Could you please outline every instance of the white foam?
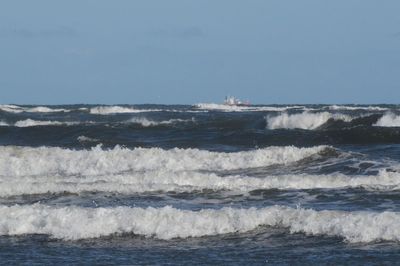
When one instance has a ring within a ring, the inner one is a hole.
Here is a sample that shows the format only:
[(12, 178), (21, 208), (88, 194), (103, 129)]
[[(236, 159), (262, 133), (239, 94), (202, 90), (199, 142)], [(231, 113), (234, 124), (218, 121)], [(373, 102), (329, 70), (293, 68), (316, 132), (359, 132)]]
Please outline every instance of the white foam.
[(126, 194), (157, 191), (165, 191), (188, 192), (205, 189), (218, 190), (227, 190), (245, 192), (260, 189), (302, 189), (360, 187), (370, 189), (391, 190), (400, 189), (400, 173), (381, 171), (378, 175), (362, 176), (347, 176), (342, 174), (320, 175), (308, 175), (304, 174), (275, 176), (268, 176), (261, 178), (257, 178), (237, 175), (220, 177), (214, 173), (202, 173), (194, 171), (175, 171), (158, 169), (151, 171), (137, 172), (118, 174), (74, 175), (56, 174), (32, 176), (0, 176), (0, 197), (6, 197), (20, 195), (68, 192), (72, 193), (91, 192), (109, 192)]
[(293, 114), (283, 113), (277, 116), (266, 116), (267, 124), (267, 129), (278, 129), (282, 128), (289, 129), (296, 129), (294, 128), (311, 130), (319, 127), (325, 123), (331, 118), (337, 120), (351, 121), (351, 117), (346, 115), (340, 114), (334, 114), (327, 112), (312, 113), (310, 112), (305, 112), (301, 113)]
[(18, 121), (14, 124), (14, 126), (19, 127), (26, 127), (45, 126), (56, 126), (65, 125), (69, 126), (70, 125), (75, 125), (80, 123), (78, 122), (69, 122), (51, 121), (45, 121), (37, 120), (28, 119), (24, 120)]
[(81, 136), (80, 136), (76, 139), (80, 142), (97, 142), (100, 140), (93, 138), (87, 137), (83, 135)]
[(91, 114), (104, 115), (112, 114), (125, 113), (137, 113), (148, 112), (152, 112), (163, 111), (160, 109), (137, 109), (129, 107), (115, 106), (96, 106), (98, 107), (94, 107), (90, 108), (90, 112)]
[(337, 105), (332, 105), (325, 108), (332, 110), (347, 110), (351, 111), (358, 110), (375, 111), (385, 111), (389, 109), (387, 108), (376, 106), (361, 106), (353, 105), (355, 106)]
[(0, 122), (0, 126), (9, 126), (9, 124), (7, 122), (1, 121)]
[(0, 110), (7, 112), (16, 113), (28, 112), (33, 113), (42, 113), (61, 112), (70, 112), (71, 110), (56, 108), (51, 108), (42, 106), (32, 107), (25, 107), (14, 105), (0, 105)]
[(70, 112), (70, 110), (65, 109), (44, 107), (43, 106), (39, 106), (37, 107), (27, 108), (26, 107), (25, 112), (36, 112), (43, 113), (60, 112)]
[(387, 113), (381, 117), (373, 126), (388, 127), (400, 127), (400, 116), (397, 115), (393, 113)]
[(44, 234), (56, 239), (73, 240), (95, 238), (117, 234), (131, 233), (145, 236), (166, 239), (210, 236), (231, 233), (241, 233), (253, 230), (260, 226), (270, 226), (288, 228), (291, 233), (304, 233), (310, 235), (321, 235), (341, 237), (350, 242), (369, 242), (381, 240), (390, 241), (400, 241), (400, 214), (395, 212), (373, 212), (317, 211), (309, 209), (297, 209), (280, 206), (275, 206), (258, 209), (254, 208), (246, 209), (224, 208), (218, 210), (208, 209), (197, 211), (180, 210), (168, 206), (161, 208), (134, 208), (126, 207), (104, 208), (86, 208), (73, 206), (67, 207), (52, 207), (39, 204), (30, 205), (0, 206), (0, 235), (11, 235)]
[(14, 105), (0, 105), (0, 110), (1, 110), (6, 112), (17, 113), (23, 112), (22, 108), (18, 106)]
[(243, 106), (227, 105), (223, 104), (207, 103), (200, 103), (195, 105), (196, 108), (208, 110), (213, 110), (229, 112), (237, 112), (258, 111), (285, 111), (289, 109), (303, 109), (306, 107), (302, 106), (287, 106), (283, 107), (271, 106)]
[(231, 153), (216, 152), (194, 149), (177, 149), (165, 150), (158, 148), (141, 148), (131, 149), (116, 147), (110, 150), (103, 150), (99, 145), (89, 150), (73, 150), (54, 147), (41, 147), (37, 148), (25, 147), (0, 146), (0, 176), (46, 175), (50, 174), (79, 175), (114, 174), (129, 171), (141, 171), (162, 169), (176, 171), (201, 170), (226, 170), (266, 166), (274, 164), (285, 164), (294, 162), (320, 152), (327, 148), (326, 146), (319, 146), (308, 148), (297, 148), (292, 146), (282, 147), (270, 147), (261, 149)]
[(193, 122), (195, 120), (193, 119), (189, 120), (185, 119), (172, 119), (160, 121), (156, 121), (152, 120), (142, 117), (134, 117), (127, 121), (128, 123), (139, 124), (144, 127), (149, 127), (153, 126), (166, 125), (181, 123)]

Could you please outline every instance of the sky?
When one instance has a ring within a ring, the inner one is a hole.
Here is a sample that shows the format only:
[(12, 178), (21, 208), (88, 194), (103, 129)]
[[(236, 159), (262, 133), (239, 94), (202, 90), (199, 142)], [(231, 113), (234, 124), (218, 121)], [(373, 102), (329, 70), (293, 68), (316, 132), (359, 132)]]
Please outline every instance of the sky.
[(332, 1), (310, 0), (255, 0), (247, 1), (225, 0), (142, 0), (70, 0), (66, 1), (44, 0), (1, 0), (0, 5), (0, 103), (31, 104), (73, 104), (77, 103), (130, 104), (150, 103), (181, 104), (190, 104), (202, 102), (221, 102), (226, 95), (233, 95), (242, 99), (261, 104), (329, 103), (400, 103), (400, 0), (338, 0)]

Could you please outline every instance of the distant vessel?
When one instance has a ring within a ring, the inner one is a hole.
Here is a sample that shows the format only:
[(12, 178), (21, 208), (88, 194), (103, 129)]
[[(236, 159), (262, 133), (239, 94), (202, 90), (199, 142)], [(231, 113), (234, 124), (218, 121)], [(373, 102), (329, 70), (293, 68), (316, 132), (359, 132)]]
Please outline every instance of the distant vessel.
[(233, 96), (226, 96), (224, 102), (225, 105), (234, 106), (247, 106), (251, 105), (249, 101), (242, 101), (238, 99)]

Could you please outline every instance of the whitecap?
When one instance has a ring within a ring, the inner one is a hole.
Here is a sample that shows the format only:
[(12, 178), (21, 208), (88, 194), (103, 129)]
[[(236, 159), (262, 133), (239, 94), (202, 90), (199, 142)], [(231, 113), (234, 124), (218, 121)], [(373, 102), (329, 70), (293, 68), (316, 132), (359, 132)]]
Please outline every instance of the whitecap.
[(81, 136), (80, 136), (76, 139), (80, 142), (97, 142), (100, 140), (93, 138), (87, 137), (83, 135)]
[(136, 113), (149, 112), (153, 112), (164, 111), (160, 109), (138, 109), (129, 107), (115, 106), (98, 106), (96, 107), (92, 107), (89, 112), (92, 114), (103, 115), (115, 114), (124, 113)]
[(11, 235), (44, 234), (56, 239), (71, 240), (87, 239), (126, 233), (168, 240), (175, 238), (202, 237), (233, 233), (242, 233), (250, 231), (262, 226), (268, 226), (286, 228), (292, 233), (304, 233), (310, 235), (319, 235), (341, 237), (350, 242), (395, 241), (400, 241), (400, 213), (394, 212), (383, 212), (357, 211), (351, 212), (330, 210), (326, 211), (278, 206), (274, 206), (262, 208), (236, 209), (237, 208), (207, 209), (197, 211), (181, 210), (168, 206), (160, 208), (137, 208), (125, 207), (103, 208), (87, 208), (74, 206), (62, 207), (52, 207), (40, 204), (28, 205), (0, 206), (0, 235)]
[(67, 125), (67, 126), (79, 124), (79, 122), (69, 122), (51, 121), (44, 121), (40, 120), (26, 119), (27, 120), (22, 120), (18, 121), (13, 125), (16, 127), (26, 127), (45, 126), (56, 126)]
[(230, 153), (191, 149), (181, 149), (177, 148), (166, 150), (159, 148), (144, 148), (126, 149), (118, 146), (109, 150), (103, 150), (100, 145), (88, 150), (74, 150), (55, 147), (41, 147), (37, 148), (8, 146), (0, 146), (0, 176), (46, 175), (50, 174), (77, 175), (115, 174), (127, 171), (140, 171), (164, 169), (169, 169), (174, 171), (205, 170), (215, 171), (267, 166), (275, 164), (288, 164), (316, 154), (327, 149), (326, 145), (307, 148), (299, 148), (291, 146), (281, 147), (271, 147), (255, 150)]
[(9, 126), (9, 124), (8, 123), (4, 121), (0, 121), (0, 126)]
[(352, 106), (340, 105), (330, 105), (332, 106), (324, 107), (331, 110), (346, 110), (353, 111), (358, 110), (375, 111), (385, 111), (389, 109), (387, 108), (376, 106), (360, 106), (356, 105)]
[(318, 128), (324, 124), (330, 119), (338, 120), (351, 121), (352, 119), (350, 116), (341, 114), (334, 114), (327, 112), (320, 112), (316, 113), (306, 112), (301, 113), (293, 114), (284, 113), (276, 116), (266, 116), (267, 124), (267, 129), (281, 129), (279, 128), (287, 129), (305, 129), (310, 130)]
[(134, 117), (127, 121), (127, 123), (139, 124), (144, 127), (158, 126), (161, 125), (168, 125), (180, 123), (184, 123), (193, 122), (194, 120), (193, 118), (189, 120), (190, 119), (173, 119), (158, 121), (151, 120), (143, 117)]
[(390, 190), (400, 189), (400, 173), (381, 171), (376, 175), (347, 176), (339, 173), (324, 175), (293, 174), (289, 175), (267, 175), (261, 178), (237, 175), (227, 176), (219, 176), (214, 173), (207, 173), (195, 171), (173, 171), (165, 168), (149, 171), (114, 174), (74, 175), (65, 175), (65, 173), (17, 176), (0, 176), (0, 197), (7, 197), (20, 195), (69, 192), (70, 193), (93, 192), (106, 192), (126, 194), (159, 191), (189, 192), (203, 190), (229, 190), (235, 192), (245, 192), (262, 189), (332, 189), (353, 187), (362, 187), (367, 189)]
[(400, 116), (397, 115), (393, 113), (387, 113), (381, 117), (373, 126), (386, 127), (400, 127)]
[(35, 113), (43, 113), (62, 112), (70, 112), (71, 110), (64, 109), (58, 108), (51, 108), (42, 106), (30, 107), (25, 107), (14, 105), (0, 105), (0, 110), (7, 112), (14, 113), (20, 113), (24, 112)]

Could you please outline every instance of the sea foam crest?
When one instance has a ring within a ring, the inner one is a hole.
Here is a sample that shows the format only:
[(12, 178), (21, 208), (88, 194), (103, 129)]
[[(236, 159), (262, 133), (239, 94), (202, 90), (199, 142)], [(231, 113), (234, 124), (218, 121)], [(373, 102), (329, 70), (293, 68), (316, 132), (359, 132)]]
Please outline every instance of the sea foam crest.
[(385, 114), (374, 124), (374, 126), (387, 127), (400, 127), (400, 116), (390, 112)]
[(328, 188), (361, 187), (370, 189), (393, 190), (400, 188), (400, 173), (381, 171), (378, 175), (362, 176), (347, 176), (342, 174), (318, 175), (311, 175), (303, 174), (275, 176), (267, 176), (263, 178), (258, 178), (238, 175), (228, 176), (219, 176), (214, 173), (204, 173), (189, 171), (175, 171), (159, 169), (155, 171), (149, 171), (124, 174), (75, 176), (51, 175), (47, 176), (43, 175), (33, 176), (0, 176), (0, 197), (6, 197), (20, 195), (69, 192), (70, 193), (93, 192), (107, 192), (128, 194), (155, 191), (166, 191), (187, 192), (206, 189), (210, 190), (227, 190), (244, 192), (261, 189), (305, 189)]
[(325, 150), (327, 146), (319, 146), (307, 148), (299, 148), (291, 146), (283, 147), (270, 147), (262, 149), (229, 153), (192, 149), (182, 149), (176, 148), (169, 150), (157, 148), (140, 148), (132, 149), (122, 148), (118, 146), (109, 150), (103, 150), (99, 145), (89, 150), (73, 150), (54, 147), (41, 147), (37, 148), (25, 147), (0, 146), (0, 176), (13, 176), (59, 174), (68, 175), (79, 175), (114, 174), (126, 172), (166, 169), (175, 171), (200, 170), (226, 170), (266, 166), (274, 164), (284, 164), (294, 162)]
[(327, 112), (312, 113), (306, 111), (306, 112), (294, 114), (283, 113), (277, 116), (266, 116), (267, 124), (267, 129), (282, 129), (280, 128), (288, 129), (305, 129), (310, 130), (318, 128), (324, 124), (330, 119), (349, 121), (351, 121), (352, 118), (349, 116), (341, 114), (334, 114)]
[(355, 105), (351, 106), (341, 105), (332, 105), (325, 108), (332, 110), (347, 110), (352, 111), (357, 110), (376, 111), (385, 111), (389, 109), (385, 107), (373, 106), (365, 106)]
[(77, 140), (82, 143), (85, 142), (98, 142), (101, 140), (93, 138), (92, 138), (82, 135), (80, 136), (79, 137), (78, 135)]
[(135, 113), (150, 112), (163, 111), (159, 109), (136, 109), (131, 107), (115, 106), (98, 106), (96, 107), (92, 107), (89, 112), (92, 114), (103, 115), (113, 114), (126, 113)]
[(173, 119), (158, 121), (151, 120), (143, 117), (134, 117), (127, 121), (127, 123), (139, 124), (140, 125), (144, 127), (149, 127), (163, 125), (168, 125), (180, 123), (184, 123), (193, 122), (194, 120), (194, 118), (190, 120), (186, 119)]
[(396, 212), (372, 212), (362, 211), (356, 212), (334, 211), (317, 211), (309, 209), (297, 209), (280, 206), (273, 206), (260, 209), (253, 208), (247, 209), (223, 208), (218, 210), (212, 209), (205, 209), (198, 211), (179, 210), (168, 206), (161, 208), (135, 208), (125, 207), (103, 208), (86, 208), (73, 206), (67, 207), (52, 207), (39, 204), (29, 205), (0, 206), (0, 235), (44, 234), (56, 239), (73, 240), (95, 238), (117, 234), (129, 233), (162, 239), (197, 237), (246, 232), (255, 229), (260, 226), (275, 226), (283, 228), (288, 228), (291, 233), (303, 233), (311, 235), (324, 235), (341, 237), (350, 242), (368, 242), (380, 240), (393, 241), (400, 241), (400, 214)]
[(14, 105), (0, 105), (0, 110), (7, 112), (16, 113), (28, 112), (33, 113), (43, 113), (62, 112), (70, 112), (71, 110), (64, 109), (58, 108), (51, 108), (43, 106), (29, 107), (25, 107)]
[(18, 121), (14, 124), (14, 126), (19, 127), (25, 127), (44, 126), (51, 126), (70, 125), (75, 125), (80, 123), (78, 122), (70, 122), (52, 121), (45, 121), (29, 119), (24, 120)]
[(82, 124), (93, 124), (96, 122), (90, 121), (81, 122), (77, 121), (64, 121), (40, 120), (27, 119), (23, 120), (20, 120), (14, 123), (15, 124), (10, 124), (6, 122), (2, 121), (0, 121), (0, 126), (28, 127), (45, 126), (70, 126)]

